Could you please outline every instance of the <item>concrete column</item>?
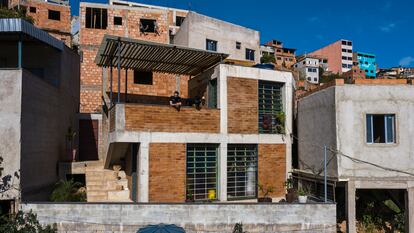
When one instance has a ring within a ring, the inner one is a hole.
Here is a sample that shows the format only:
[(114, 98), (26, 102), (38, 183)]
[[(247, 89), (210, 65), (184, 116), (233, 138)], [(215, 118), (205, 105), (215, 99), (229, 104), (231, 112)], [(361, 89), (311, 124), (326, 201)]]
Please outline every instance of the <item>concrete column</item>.
[(347, 233), (356, 233), (356, 192), (355, 183), (352, 181), (348, 181), (345, 187), (346, 200), (346, 204), (347, 224)]
[(227, 201), (227, 142), (225, 142), (220, 144), (219, 155), (219, 176), (218, 174), (219, 180), (219, 195), (218, 197), (220, 201)]
[(147, 142), (141, 142), (139, 146), (138, 153), (137, 168), (138, 166), (138, 202), (140, 202), (144, 203), (149, 202), (149, 143)]
[(408, 233), (414, 233), (414, 187), (411, 187), (407, 189), (408, 197), (406, 201), (408, 202), (406, 206), (408, 207), (406, 211), (408, 211)]

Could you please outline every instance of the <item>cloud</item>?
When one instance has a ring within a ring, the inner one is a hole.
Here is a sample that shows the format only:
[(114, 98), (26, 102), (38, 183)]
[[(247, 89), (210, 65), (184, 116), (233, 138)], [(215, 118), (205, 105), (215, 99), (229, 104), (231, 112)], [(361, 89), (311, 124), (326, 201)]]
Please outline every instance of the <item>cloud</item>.
[(306, 20), (308, 20), (308, 22), (314, 23), (320, 21), (320, 18), (315, 16), (311, 17), (310, 17)]
[(414, 63), (414, 57), (408, 56), (403, 58), (399, 61), (399, 65), (402, 66), (410, 66), (411, 63)]
[(396, 24), (394, 23), (389, 23), (385, 25), (384, 25), (378, 28), (383, 32), (389, 33), (387, 32), (389, 32), (396, 27)]
[(381, 10), (385, 11), (389, 11), (390, 10), (392, 6), (392, 2), (390, 1), (386, 1), (388, 2), (385, 2), (381, 8)]

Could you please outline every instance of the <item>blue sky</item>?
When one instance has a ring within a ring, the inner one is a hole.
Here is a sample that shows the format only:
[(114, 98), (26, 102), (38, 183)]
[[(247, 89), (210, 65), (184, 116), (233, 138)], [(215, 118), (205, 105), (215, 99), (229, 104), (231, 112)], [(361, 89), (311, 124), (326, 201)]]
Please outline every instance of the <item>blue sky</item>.
[[(297, 48), (299, 54), (312, 51), (339, 39), (348, 39), (354, 41), (354, 50), (377, 54), (377, 61), (380, 67), (388, 67), (400, 65), (414, 67), (414, 0), (358, 0), (310, 0), (258, 0), (254, 1), (216, 0), (134, 0), (137, 2), (186, 9), (190, 9), (199, 13), (251, 28), (261, 32), (261, 42), (265, 42), (274, 38), (283, 41), (286, 47)], [(88, 0), (88, 2), (107, 2), (103, 0)], [(80, 0), (69, 0), (73, 3)], [(78, 8), (74, 3), (72, 7)], [(78, 10), (74, 9), (74, 15)]]

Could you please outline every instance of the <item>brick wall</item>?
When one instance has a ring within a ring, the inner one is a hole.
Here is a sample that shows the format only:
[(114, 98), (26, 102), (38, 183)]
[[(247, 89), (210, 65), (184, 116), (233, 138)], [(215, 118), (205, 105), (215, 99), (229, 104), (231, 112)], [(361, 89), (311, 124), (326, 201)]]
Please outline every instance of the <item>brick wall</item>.
[[(259, 184), (264, 186), (265, 188), (271, 186), (274, 188), (274, 192), (269, 195), (271, 197), (282, 197), (285, 193), (285, 189), (284, 184), (286, 176), (286, 146), (283, 144), (259, 144), (258, 149), (258, 156), (259, 154), (258, 163), (258, 180)], [(259, 197), (263, 194), (259, 193)]]
[(149, 202), (185, 202), (185, 196), (186, 162), (186, 144), (170, 143), (165, 143), (155, 144), (151, 143), (149, 149)]
[(191, 107), (184, 107), (179, 111), (169, 106), (157, 106), (134, 104), (127, 104), (125, 107), (125, 129), (128, 130), (162, 132), (188, 132), (218, 133), (220, 125), (220, 113), (218, 109), (205, 109), (197, 110)]
[(258, 82), (257, 80), (242, 78), (228, 77), (227, 85), (228, 93), (228, 133), (254, 134), (258, 134)]
[[(127, 37), (135, 39), (165, 43), (169, 43), (169, 31), (168, 12), (165, 10), (148, 9), (139, 7), (129, 8), (122, 6), (106, 6), (108, 10), (108, 24), (107, 29), (91, 29), (85, 27), (85, 21), (86, 7), (102, 7), (105, 5), (90, 4), (82, 3), (80, 9), (80, 48), (83, 54), (83, 61), (81, 64), (81, 112), (94, 112), (100, 109), (102, 90), (102, 69), (96, 65), (94, 61), (99, 47), (105, 34)], [(176, 89), (176, 80), (175, 75), (155, 73), (153, 79), (153, 85), (142, 85), (133, 83), (133, 71), (128, 72), (128, 93), (133, 94), (170, 97)], [(159, 27), (160, 36), (153, 33), (147, 33), (147, 35), (140, 34), (139, 29), (139, 22), (141, 18), (148, 19), (156, 19)], [(188, 97), (188, 76), (181, 76), (180, 83), (180, 91), (182, 97)], [(121, 89), (123, 94), (125, 87), (125, 71), (121, 70)], [(115, 93), (117, 90), (117, 70), (113, 69), (114, 78), (113, 89)], [(114, 16), (122, 16), (122, 25), (114, 25)], [(109, 82), (107, 91), (109, 91)]]
[[(27, 15), (31, 16), (34, 20), (34, 25), (50, 33), (49, 34), (58, 39), (64, 41), (67, 46), (71, 47), (71, 23), (70, 6), (61, 5), (44, 2), (40, 1), (31, 0), (24, 3), (27, 8)], [(60, 13), (60, 20), (53, 20), (48, 18), (48, 10), (59, 11)], [(36, 8), (36, 12), (30, 12), (30, 7)]]

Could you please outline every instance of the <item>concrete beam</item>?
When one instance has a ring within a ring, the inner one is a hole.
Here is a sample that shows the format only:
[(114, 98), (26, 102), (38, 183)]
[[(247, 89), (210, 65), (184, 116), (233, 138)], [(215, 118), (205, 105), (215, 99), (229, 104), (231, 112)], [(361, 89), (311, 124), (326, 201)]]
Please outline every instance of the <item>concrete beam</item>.
[(149, 143), (147, 142), (141, 142), (139, 146), (138, 158), (137, 162), (138, 172), (138, 193), (138, 202), (140, 202), (144, 203), (149, 202)]
[(227, 201), (227, 143), (221, 143), (220, 146), (219, 151), (219, 171), (220, 169), (219, 176), (219, 200), (222, 201)]
[(354, 181), (348, 181), (345, 187), (346, 200), (346, 204), (347, 224), (347, 233), (356, 233), (356, 190)]

